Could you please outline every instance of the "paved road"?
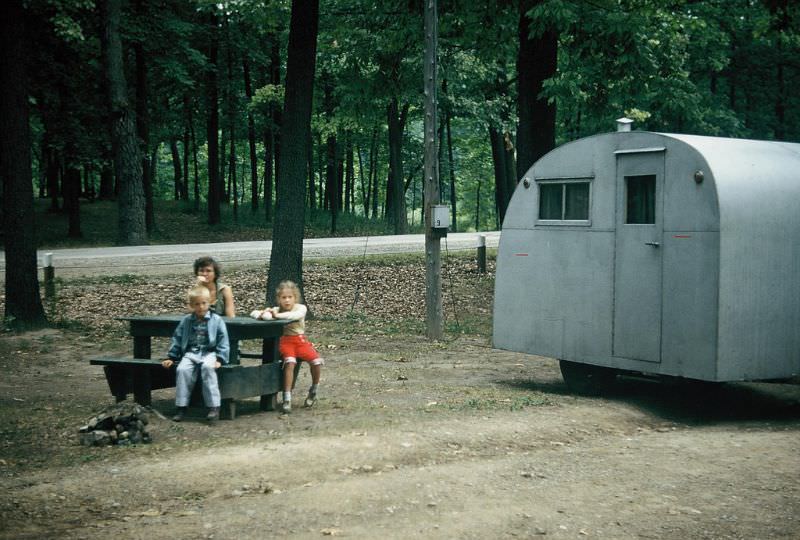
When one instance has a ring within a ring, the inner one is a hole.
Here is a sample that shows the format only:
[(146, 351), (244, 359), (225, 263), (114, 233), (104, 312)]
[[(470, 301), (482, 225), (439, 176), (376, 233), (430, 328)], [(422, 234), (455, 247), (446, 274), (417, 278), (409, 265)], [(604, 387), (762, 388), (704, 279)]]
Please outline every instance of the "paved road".
[[(144, 272), (172, 272), (181, 267), (190, 267), (195, 258), (201, 255), (210, 255), (217, 258), (227, 266), (239, 264), (268, 264), (272, 245), (272, 241), (249, 241), (242, 242), (190, 244), (42, 250), (38, 252), (39, 267), (43, 266), (44, 253), (52, 253), (57, 276), (116, 274)], [(305, 239), (304, 244), (304, 259), (357, 256), (379, 254), (424, 252), (424, 234), (406, 235)], [(473, 249), (477, 246), (479, 234), (485, 236), (487, 247), (497, 247), (501, 233), (495, 231), (476, 233), (450, 233), (442, 242), (442, 249), (452, 251)], [(0, 279), (5, 276), (5, 255), (0, 252)]]

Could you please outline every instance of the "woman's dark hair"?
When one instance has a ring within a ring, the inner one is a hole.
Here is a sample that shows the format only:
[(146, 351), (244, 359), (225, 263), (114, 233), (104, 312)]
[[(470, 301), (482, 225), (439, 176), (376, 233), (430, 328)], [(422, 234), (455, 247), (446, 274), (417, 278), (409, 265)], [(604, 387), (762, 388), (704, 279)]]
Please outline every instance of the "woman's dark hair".
[(193, 265), (194, 267), (194, 274), (197, 275), (200, 269), (207, 266), (212, 266), (214, 270), (215, 276), (215, 281), (218, 280), (221, 274), (221, 266), (216, 260), (209, 256), (204, 256), (195, 260)]

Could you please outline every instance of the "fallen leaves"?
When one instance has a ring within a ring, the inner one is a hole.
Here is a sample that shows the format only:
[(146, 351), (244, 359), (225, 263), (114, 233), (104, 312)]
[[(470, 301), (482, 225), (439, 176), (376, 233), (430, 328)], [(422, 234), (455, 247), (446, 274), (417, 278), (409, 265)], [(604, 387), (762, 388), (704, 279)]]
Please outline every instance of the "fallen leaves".
[[(310, 262), (304, 268), (304, 289), (306, 301), (314, 316), (324, 318), (367, 317), (373, 334), (394, 333), (398, 321), (410, 320), (425, 321), (425, 271), (423, 259), (409, 258), (399, 261), (383, 261), (367, 260), (343, 264)], [(125, 336), (127, 329), (126, 324), (115, 317), (131, 314), (164, 314), (185, 312), (185, 292), (193, 282), (190, 267), (187, 272), (170, 275), (148, 275), (146, 267), (135, 269), (142, 274), (113, 277), (96, 277), (59, 280), (56, 296), (69, 302), (46, 302), (45, 307), (50, 321), (86, 328), (91, 336)], [(453, 321), (462, 313), (491, 318), (491, 306), (484, 299), (491, 294), (492, 280), (476, 271), (475, 262), (470, 256), (452, 256), (443, 261), (445, 318)], [(220, 279), (232, 287), (238, 314), (246, 314), (255, 309), (264, 309), (267, 271), (260, 269), (224, 272)], [(325, 343), (324, 348), (332, 351), (342, 347), (341, 343)], [(490, 272), (494, 263), (490, 261)]]

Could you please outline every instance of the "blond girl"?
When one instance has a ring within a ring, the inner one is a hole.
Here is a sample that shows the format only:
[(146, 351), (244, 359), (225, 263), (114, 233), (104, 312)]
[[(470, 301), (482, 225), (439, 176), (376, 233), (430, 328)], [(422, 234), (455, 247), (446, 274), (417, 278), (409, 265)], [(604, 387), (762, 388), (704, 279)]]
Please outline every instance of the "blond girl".
[(324, 362), (305, 334), (305, 319), (307, 312), (307, 308), (302, 302), (302, 296), (298, 286), (292, 281), (287, 280), (281, 282), (275, 290), (277, 306), (260, 311), (256, 310), (249, 315), (254, 318), (266, 320), (273, 319), (282, 319), (292, 321), (284, 327), (283, 334), (279, 342), (279, 349), (283, 364), (283, 393), (282, 412), (287, 413), (291, 412), (291, 391), (294, 384), (295, 368), (298, 361), (304, 361), (309, 364), (312, 378), (312, 383), (304, 404), (307, 408), (313, 406), (317, 398), (317, 391), (321, 375), (321, 368)]

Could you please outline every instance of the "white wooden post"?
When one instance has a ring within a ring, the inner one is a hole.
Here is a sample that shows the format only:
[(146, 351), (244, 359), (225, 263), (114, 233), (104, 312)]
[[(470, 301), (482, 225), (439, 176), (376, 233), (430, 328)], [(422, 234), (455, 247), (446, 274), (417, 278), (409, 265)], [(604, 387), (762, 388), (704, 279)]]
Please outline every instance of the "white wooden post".
[(54, 279), (55, 273), (53, 265), (53, 254), (50, 252), (43, 254), (44, 281), (45, 287), (45, 295), (47, 298), (51, 298), (55, 296), (55, 290)]
[(485, 235), (478, 235), (477, 256), (477, 264), (479, 273), (486, 273), (486, 239)]

